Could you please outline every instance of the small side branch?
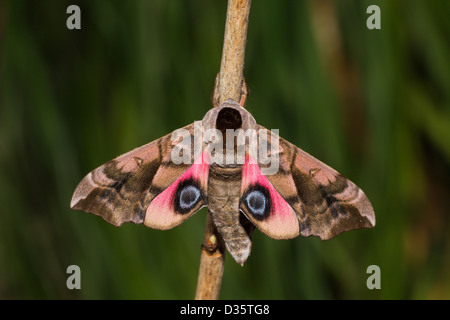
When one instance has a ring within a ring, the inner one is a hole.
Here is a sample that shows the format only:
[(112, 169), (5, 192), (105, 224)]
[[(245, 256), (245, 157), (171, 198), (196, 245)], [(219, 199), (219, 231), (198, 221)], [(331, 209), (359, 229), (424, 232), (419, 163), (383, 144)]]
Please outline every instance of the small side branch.
[(202, 248), (200, 264), (196, 294), (195, 299), (198, 300), (217, 300), (219, 296), (224, 268), (225, 250), (224, 244), (213, 223), (211, 213), (208, 211), (203, 243)]

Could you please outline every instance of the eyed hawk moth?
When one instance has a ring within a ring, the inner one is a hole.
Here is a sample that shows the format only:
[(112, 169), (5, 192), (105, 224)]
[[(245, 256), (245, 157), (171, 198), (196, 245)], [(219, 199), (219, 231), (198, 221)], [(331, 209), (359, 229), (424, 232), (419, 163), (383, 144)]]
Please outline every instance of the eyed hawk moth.
[[(217, 107), (211, 108), (200, 123), (194, 123), (109, 161), (91, 172), (78, 184), (71, 201), (71, 208), (96, 214), (115, 226), (119, 226), (125, 222), (144, 223), (147, 227), (164, 230), (172, 228), (180, 224), (204, 206), (208, 207), (215, 225), (232, 257), (242, 266), (250, 254), (252, 233), (255, 227), (270, 237), (277, 239), (289, 239), (298, 236), (317, 236), (324, 240), (332, 238), (347, 230), (362, 228), (371, 228), (375, 226), (375, 215), (370, 202), (362, 190), (338, 172), (272, 132), (257, 124), (252, 115), (234, 100), (229, 99)], [(256, 148), (265, 157), (276, 156), (278, 168), (276, 174), (263, 174), (268, 165), (251, 150), (245, 139), (225, 139), (230, 130), (254, 131), (258, 137)], [(204, 139), (208, 130), (221, 131), (223, 139)], [(224, 157), (227, 152), (231, 156), (225, 164), (210, 159)], [(174, 154), (181, 155), (186, 161), (173, 161)], [(174, 152), (182, 144), (179, 137), (183, 137), (184, 147)], [(267, 149), (261, 148), (262, 144), (270, 145)], [(231, 149), (227, 143), (234, 140)], [(238, 160), (239, 150), (243, 156)], [(278, 143), (275, 149), (273, 141)]]

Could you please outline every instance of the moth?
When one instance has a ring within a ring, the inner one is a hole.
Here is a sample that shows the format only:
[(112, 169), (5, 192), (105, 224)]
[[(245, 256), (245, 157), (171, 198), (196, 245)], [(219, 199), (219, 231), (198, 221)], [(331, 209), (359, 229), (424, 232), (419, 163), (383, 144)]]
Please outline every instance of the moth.
[[(375, 214), (370, 202), (362, 190), (344, 176), (294, 145), (256, 123), (252, 114), (231, 98), (220, 105), (208, 111), (202, 121), (194, 123), (109, 161), (91, 172), (78, 184), (71, 201), (71, 208), (92, 213), (101, 217), (117, 227), (126, 222), (142, 223), (151, 228), (166, 230), (181, 224), (201, 208), (207, 206), (217, 230), (221, 236), (229, 253), (242, 266), (251, 252), (251, 237), (255, 227), (273, 239), (289, 239), (299, 236), (317, 236), (324, 240), (332, 238), (346, 230), (375, 227)], [(275, 167), (266, 160), (278, 161)]]

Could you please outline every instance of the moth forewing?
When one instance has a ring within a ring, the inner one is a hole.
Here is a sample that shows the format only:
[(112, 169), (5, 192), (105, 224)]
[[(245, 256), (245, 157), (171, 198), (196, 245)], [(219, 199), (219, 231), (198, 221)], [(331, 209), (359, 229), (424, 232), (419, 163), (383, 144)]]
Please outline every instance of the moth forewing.
[(278, 129), (271, 129), (270, 140), (268, 138), (269, 133), (267, 129), (259, 127), (258, 132), (258, 158), (258, 162), (261, 168), (262, 174), (267, 175), (273, 175), (279, 172), (279, 163), (280, 151)]
[[(349, 180), (335, 170), (294, 145), (279, 137), (279, 173), (272, 175), (267, 175), (268, 179), (279, 193), (296, 212), (300, 225), (300, 235), (305, 236), (315, 235), (325, 240), (336, 236), (340, 233), (351, 229), (368, 228), (375, 226), (375, 215), (370, 202), (362, 190)], [(270, 136), (274, 136), (274, 132), (268, 132)]]

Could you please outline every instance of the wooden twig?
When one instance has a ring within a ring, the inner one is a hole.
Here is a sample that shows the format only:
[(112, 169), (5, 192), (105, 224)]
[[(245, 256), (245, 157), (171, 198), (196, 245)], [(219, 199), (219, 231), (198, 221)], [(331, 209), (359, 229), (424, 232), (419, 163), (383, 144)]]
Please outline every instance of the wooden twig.
[(243, 83), (243, 74), (245, 55), (245, 48), (247, 36), (247, 31), (251, 0), (229, 0), (228, 5), (225, 32), (224, 43), (222, 55), (220, 71), (218, 81), (218, 88), (219, 104), (230, 98), (238, 102), (241, 97), (241, 90)]
[[(220, 71), (216, 81), (215, 91), (213, 94), (213, 104), (216, 106), (228, 99), (231, 98), (238, 102), (243, 100), (241, 98), (243, 84), (244, 80), (243, 75), (248, 22), (251, 0), (229, 0), (228, 2), (224, 41)], [(215, 300), (219, 298), (220, 291), (224, 267), (224, 261), (225, 249), (224, 244), (214, 225), (210, 212), (208, 211), (203, 244), (202, 248), (196, 295), (195, 300)]]
[(222, 240), (213, 223), (211, 213), (208, 211), (203, 243), (202, 247), (200, 265), (198, 277), (197, 288), (195, 299), (198, 300), (217, 300), (219, 296), (224, 268), (225, 248)]

